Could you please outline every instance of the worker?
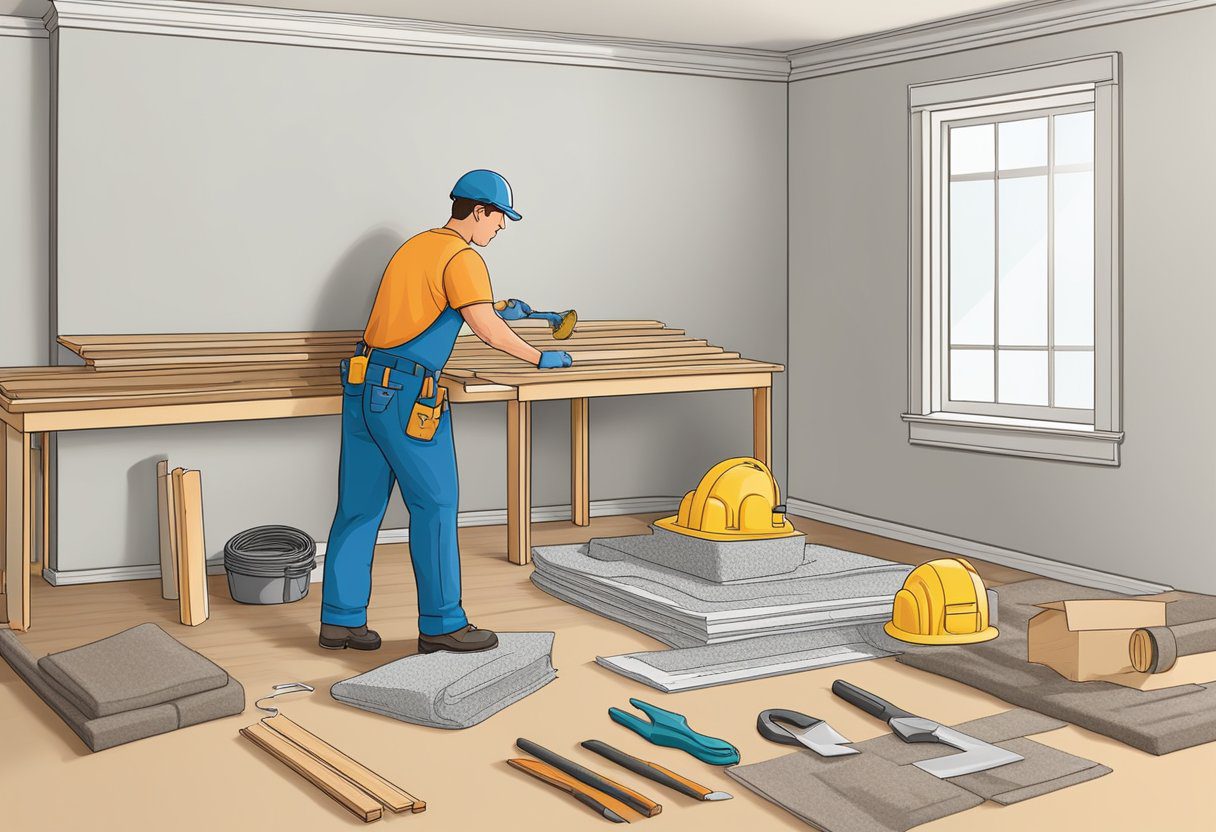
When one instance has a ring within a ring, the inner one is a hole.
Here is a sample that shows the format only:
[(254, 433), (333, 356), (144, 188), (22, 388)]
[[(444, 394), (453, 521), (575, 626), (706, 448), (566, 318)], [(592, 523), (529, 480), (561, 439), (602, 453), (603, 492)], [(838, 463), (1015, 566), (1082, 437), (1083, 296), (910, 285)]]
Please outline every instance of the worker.
[(520, 221), (507, 180), (491, 170), (473, 170), (460, 177), (451, 192), (451, 217), (444, 226), (419, 233), (405, 242), (386, 265), (362, 340), (351, 358), (342, 362), (343, 401), (338, 503), (326, 549), (319, 642), (324, 648), (374, 650), (382, 644), (379, 635), (367, 627), (374, 546), (394, 482), (398, 484), (409, 513), (409, 545), (418, 597), (419, 652), (487, 650), (498, 645), (495, 633), (470, 625), (461, 601), (461, 575), (457, 536), (458, 481), (450, 411), (438, 381), (463, 322), (488, 345), (543, 369), (570, 367), (573, 359), (566, 351), (539, 351), (519, 337), (496, 313), (487, 266), (473, 246), (486, 247), (509, 220)]

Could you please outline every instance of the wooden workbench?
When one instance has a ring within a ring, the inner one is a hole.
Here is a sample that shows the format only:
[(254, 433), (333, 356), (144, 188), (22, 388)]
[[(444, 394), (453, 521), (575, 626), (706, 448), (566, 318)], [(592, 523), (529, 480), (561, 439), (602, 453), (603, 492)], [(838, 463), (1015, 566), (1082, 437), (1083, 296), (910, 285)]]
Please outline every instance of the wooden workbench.
[[(362, 334), (357, 331), (62, 336), (58, 342), (83, 358), (84, 366), (0, 368), (0, 418), (5, 424), (1, 460), (3, 499), (4, 610), (11, 628), (25, 630), (30, 624), (29, 591), (31, 573), (44, 566), (49, 537), (49, 433), (60, 431), (340, 414), (342, 391), (335, 368)], [(589, 400), (594, 397), (738, 389), (753, 391), (753, 454), (767, 463), (771, 455), (771, 379), (783, 366), (748, 359), (656, 321), (581, 321), (568, 341), (554, 341), (544, 321), (513, 322), (516, 332), (539, 349), (565, 349), (575, 357), (575, 367), (544, 371), (490, 348), (472, 335), (460, 336), (441, 380), (453, 403), (506, 401), (508, 413), (508, 559), (523, 565), (530, 561), (531, 402), (569, 398), (571, 405), (571, 498), (573, 523), (584, 526), (589, 523)], [(34, 472), (40, 469), (42, 511), (35, 515)], [(39, 459), (36, 463), (33, 435), (39, 435)]]

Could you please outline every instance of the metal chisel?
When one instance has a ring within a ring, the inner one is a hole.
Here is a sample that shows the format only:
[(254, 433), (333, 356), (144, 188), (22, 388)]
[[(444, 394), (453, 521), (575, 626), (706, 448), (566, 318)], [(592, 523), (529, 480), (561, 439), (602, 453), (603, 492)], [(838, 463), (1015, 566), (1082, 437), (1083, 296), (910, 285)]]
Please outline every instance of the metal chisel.
[(662, 806), (637, 792), (602, 776), (525, 738), (518, 738), (516, 742), (517, 747), (570, 776), (578, 781), (619, 801), (646, 817), (651, 817), (662, 812)]
[(598, 791), (591, 789), (568, 775), (545, 763), (529, 759), (517, 758), (507, 760), (508, 764), (569, 794), (605, 818), (617, 823), (626, 823), (630, 822), (620, 813), (629, 811), (623, 804)]
[(604, 757), (633, 772), (681, 793), (699, 800), (708, 801), (727, 800), (733, 798), (730, 794), (720, 791), (715, 791), (675, 773), (655, 763), (638, 758), (621, 751), (599, 740), (587, 740), (580, 745), (585, 748)]

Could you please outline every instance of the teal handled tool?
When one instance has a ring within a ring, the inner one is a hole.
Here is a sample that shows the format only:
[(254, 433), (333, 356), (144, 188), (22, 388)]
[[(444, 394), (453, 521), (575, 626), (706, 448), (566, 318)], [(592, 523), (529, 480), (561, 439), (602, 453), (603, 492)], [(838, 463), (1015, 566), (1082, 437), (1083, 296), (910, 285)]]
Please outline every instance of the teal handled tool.
[(740, 762), (739, 751), (726, 741), (701, 734), (691, 729), (684, 715), (662, 709), (632, 697), (629, 702), (648, 716), (651, 721), (647, 722), (634, 715), (617, 708), (610, 708), (608, 712), (612, 720), (632, 730), (653, 744), (682, 750), (702, 761), (714, 765), (726, 766)]

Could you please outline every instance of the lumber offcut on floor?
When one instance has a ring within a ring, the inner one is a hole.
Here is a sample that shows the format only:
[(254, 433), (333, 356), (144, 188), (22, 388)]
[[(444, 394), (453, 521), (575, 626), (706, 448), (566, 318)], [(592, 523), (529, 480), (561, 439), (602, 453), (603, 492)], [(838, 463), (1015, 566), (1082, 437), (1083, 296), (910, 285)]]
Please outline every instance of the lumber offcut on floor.
[[(332, 683), (416, 651), (415, 592), (405, 544), (378, 548), (369, 622), (385, 639), (380, 652), (324, 651), (316, 645), (321, 585), (313, 584), (306, 600), (286, 606), (242, 606), (230, 601), (223, 576), (209, 579), (211, 619), (194, 629), (177, 623), (177, 603), (161, 600), (159, 579), (56, 588), (34, 582), (34, 628), (20, 638), (38, 656), (151, 621), (221, 665), (246, 686), (248, 708), (244, 714), (93, 754), (2, 662), (0, 665), (0, 829), (27, 832), (46, 830), (337, 830), (365, 825), (237, 733), (258, 718), (252, 702), (276, 684), (301, 680), (317, 691), (278, 699), (284, 714), (428, 803), (425, 814), (383, 815), (382, 828), (448, 830), (534, 830), (603, 829), (607, 823), (570, 798), (507, 767), (517, 737), (527, 737), (657, 799), (665, 809), (654, 821), (669, 830), (800, 830), (810, 828), (754, 795), (716, 769), (675, 750), (653, 747), (607, 718), (606, 710), (636, 697), (686, 714), (695, 729), (736, 743), (746, 763), (789, 753), (759, 737), (754, 727), (759, 709), (790, 707), (824, 718), (855, 741), (882, 734), (886, 727), (830, 695), (831, 680), (843, 677), (918, 713), (946, 722), (962, 722), (1008, 709), (1002, 701), (886, 659), (677, 694), (662, 694), (597, 667), (594, 657), (662, 647), (642, 634), (551, 598), (528, 582), (530, 570), (505, 561), (505, 528), (497, 526), (461, 530), (465, 605), (474, 623), (496, 630), (554, 630), (558, 680), (471, 730), (447, 731), (406, 724), (341, 705), (327, 694)], [(1156, 758), (1072, 726), (1038, 738), (1056, 747), (1108, 764), (1113, 775), (1005, 808), (989, 804), (920, 828), (935, 832), (1089, 828), (1109, 830), (1206, 830), (1216, 813), (1209, 775), (1216, 769), (1216, 746), (1199, 747)], [(626, 772), (577, 746), (594, 737), (736, 796), (732, 801), (700, 804)], [(942, 554), (934, 551), (795, 517), (811, 541), (912, 563)], [(655, 515), (595, 519), (587, 529), (562, 522), (534, 525), (534, 545), (584, 541), (592, 537), (642, 533)], [(1021, 579), (1026, 574), (976, 561), (989, 585)]]

